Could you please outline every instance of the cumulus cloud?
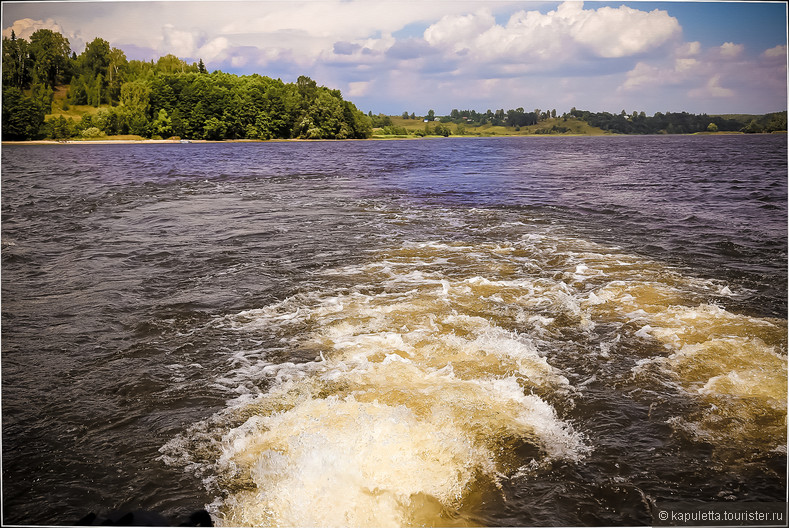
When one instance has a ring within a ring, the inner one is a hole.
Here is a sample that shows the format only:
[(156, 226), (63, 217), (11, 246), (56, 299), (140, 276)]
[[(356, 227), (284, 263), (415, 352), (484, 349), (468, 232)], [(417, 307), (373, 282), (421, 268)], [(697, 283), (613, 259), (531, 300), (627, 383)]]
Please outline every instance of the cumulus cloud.
[(786, 62), (787, 52), (787, 45), (779, 45), (772, 48), (768, 49), (763, 52), (763, 56), (769, 59), (780, 59)]
[(637, 10), (623, 5), (617, 8), (604, 7), (594, 11), (576, 11), (571, 18), (572, 27), (571, 34), (576, 41), (587, 46), (597, 55), (608, 58), (630, 56), (646, 52), (661, 45), (680, 34), (681, 30), (679, 23), (665, 11), (655, 10), (648, 12)]
[(196, 60), (200, 58), (207, 62), (217, 63), (227, 60), (238, 65), (248, 63), (247, 58), (236, 55), (229, 39), (224, 36), (219, 36), (208, 39), (202, 31), (179, 28), (172, 24), (167, 23), (162, 26), (162, 39), (158, 45), (159, 55), (172, 54), (184, 59)]
[(369, 81), (361, 81), (359, 82), (352, 82), (348, 83), (349, 89), (347, 95), (351, 97), (357, 97), (364, 96), (368, 94), (372, 83)]
[(701, 43), (697, 41), (687, 42), (679, 45), (675, 50), (675, 55), (682, 57), (691, 57), (699, 55), (701, 48)]
[[(283, 2), (226, 2), (228, 6), (239, 6), (234, 12), (242, 11), (244, 16), (225, 17), (217, 21), (214, 31), (228, 38), (236, 45), (253, 46), (263, 49), (287, 50), (295, 61), (303, 66), (316, 65), (327, 60), (335, 64), (342, 65), (358, 60), (369, 65), (374, 58), (380, 62), (386, 59), (385, 54), (397, 41), (391, 34), (411, 24), (432, 22), (449, 13), (461, 13), (467, 9), (466, 3), (432, 2), (403, 2), (399, 0), (325, 0), (320, 2), (304, 0)], [(489, 1), (492, 6), (507, 5), (507, 1)]]
[(29, 41), (32, 34), (41, 29), (47, 29), (59, 33), (68, 40), (72, 50), (80, 53), (84, 48), (86, 43), (94, 39), (97, 35), (86, 32), (82, 30), (73, 30), (69, 31), (67, 26), (52, 18), (43, 19), (23, 18), (14, 21), (12, 25), (2, 30), (2, 36), (10, 39), (12, 31), (17, 38), (21, 38)]
[(634, 68), (627, 73), (626, 79), (620, 89), (626, 91), (648, 87), (666, 83), (669, 79), (673, 79), (672, 75), (673, 71), (667, 71), (658, 67), (642, 62), (638, 62)]
[(636, 56), (653, 50), (679, 36), (681, 29), (677, 20), (664, 11), (656, 10), (646, 12), (624, 6), (613, 8), (585, 9), (582, 2), (564, 2), (555, 10), (544, 14), (538, 11), (519, 11), (511, 15), (506, 25), (497, 24), (489, 11), (483, 10), (470, 14), (446, 16), (425, 30), (423, 39), (431, 45), (456, 53), (469, 49), (469, 57), (481, 61), (528, 64), (549, 63), (555, 66), (570, 61), (592, 57), (608, 59)]
[(62, 27), (52, 19), (42, 20), (36, 20), (29, 18), (25, 18), (16, 21), (9, 27), (2, 31), (2, 36), (10, 39), (12, 32), (18, 38), (29, 40), (33, 33), (41, 29), (48, 29), (59, 33), (65, 36), (67, 36)]
[(696, 98), (730, 98), (736, 95), (733, 90), (720, 86), (720, 75), (713, 75), (703, 87), (697, 88), (689, 91), (689, 96)]
[[(730, 108), (733, 103), (747, 108), (762, 107), (762, 111), (775, 111), (768, 108), (780, 109), (785, 103), (786, 83), (786, 45), (781, 45), (768, 49), (757, 55), (749, 55), (744, 45), (725, 41), (722, 45), (703, 48), (697, 43), (687, 43), (677, 46), (671, 54), (639, 61), (626, 75), (616, 92), (624, 96), (631, 95), (645, 101), (663, 97), (670, 92), (675, 99), (690, 101), (689, 108), (704, 108), (707, 112), (717, 108)], [(716, 106), (721, 102), (726, 102), (726, 107)]]
[(447, 49), (453, 52), (458, 52), (471, 46), (479, 36), (484, 34), (495, 25), (495, 19), (488, 10), (481, 10), (471, 14), (444, 16), (436, 23), (427, 28), (424, 33), (424, 39), (429, 45)]
[(732, 42), (726, 42), (720, 46), (719, 51), (721, 56), (727, 58), (736, 58), (740, 56), (744, 50), (744, 46), (741, 44), (736, 44)]
[(230, 63), (233, 68), (242, 68), (247, 65), (248, 59), (246, 56), (237, 54), (232, 56), (230, 60)]
[(196, 54), (199, 57), (209, 61), (221, 60), (227, 56), (227, 52), (230, 46), (229, 40), (224, 37), (219, 37), (212, 39), (200, 47)]
[[(364, 38), (377, 33), (392, 33), (411, 23), (433, 21), (446, 14), (463, 13), (468, 7), (461, 2), (404, 2), (397, 0), (326, 0), (320, 2), (299, 0), (284, 2), (255, 2), (242, 4), (245, 15), (222, 23), (218, 32), (228, 35), (235, 34), (239, 35), (273, 33), (298, 29), (313, 38), (334, 38), (341, 34), (348, 40)], [(490, 6), (507, 5), (507, 1), (489, 1)]]
[(170, 53), (180, 57), (193, 57), (196, 47), (196, 37), (192, 32), (178, 29), (172, 24), (165, 24), (162, 28), (163, 37), (162, 42), (162, 47)]
[[(513, 3), (505, 1), (487, 1), (470, 10), (466, 2), (421, 2), (346, 0), (263, 2), (222, 2), (219, 10), (214, 2), (198, 2), (183, 10), (181, 2), (162, 3), (154, 24), (140, 22), (151, 17), (140, 4), (123, 4), (129, 27), (117, 26), (117, 20), (107, 26), (120, 40), (113, 40), (111, 35), (100, 35), (118, 46), (128, 45), (158, 55), (171, 53), (188, 60), (202, 58), (213, 67), (248, 65), (267, 66), (281, 62), (284, 57), (305, 69), (326, 61), (336, 65), (351, 66), (355, 63), (369, 67), (383, 65), (388, 61), (409, 62), (409, 66), (423, 72), (461, 71), (473, 76), (475, 70), (506, 77), (518, 76), (529, 72), (554, 69), (591, 57), (613, 59), (641, 54), (654, 49), (674, 37), (679, 31), (677, 21), (664, 11), (645, 12), (623, 6), (618, 8), (585, 9), (582, 2), (565, 2), (552, 11), (520, 10), (512, 13)], [(392, 34), (414, 24), (425, 24), (421, 38), (414, 36), (395, 38)], [(20, 19), (16, 26), (20, 36), (31, 33)], [(498, 24), (494, 15), (498, 8), (498, 15), (509, 13), (507, 23)], [(51, 19), (37, 24), (57, 27)], [(250, 56), (249, 49), (260, 50), (256, 57)], [(102, 4), (96, 11), (110, 10)], [(81, 20), (89, 20), (83, 12)]]
[(744, 72), (752, 69), (755, 65), (746, 65), (734, 60), (743, 54), (744, 46), (729, 42), (704, 50), (698, 42), (678, 44), (672, 52), (664, 56), (638, 62), (633, 69), (627, 72), (625, 80), (619, 87), (620, 92), (647, 90), (657, 87), (670, 86), (682, 86), (694, 97), (723, 97), (732, 96), (732, 91), (721, 86), (721, 80), (741, 77)]

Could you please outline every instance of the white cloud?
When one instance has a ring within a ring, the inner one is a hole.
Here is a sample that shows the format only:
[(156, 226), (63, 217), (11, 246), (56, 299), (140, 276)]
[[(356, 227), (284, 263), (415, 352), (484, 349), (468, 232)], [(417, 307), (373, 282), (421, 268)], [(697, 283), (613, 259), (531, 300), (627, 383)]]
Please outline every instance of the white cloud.
[(649, 90), (661, 87), (672, 86), (683, 87), (697, 97), (704, 93), (711, 97), (730, 96), (730, 92), (720, 86), (721, 78), (728, 78), (745, 70), (730, 60), (741, 53), (743, 47), (729, 43), (704, 51), (698, 42), (678, 44), (672, 53), (638, 62), (633, 69), (627, 72), (625, 80), (619, 87), (618, 92), (628, 92)]
[[(393, 59), (389, 67), (397, 67), (400, 60), (425, 71), (450, 71), (460, 66), (467, 75), (480, 68), (491, 74), (498, 68), (502, 76), (522, 75), (527, 72), (558, 68), (583, 56), (614, 58), (652, 50), (673, 36), (677, 26), (676, 21), (662, 11), (645, 12), (623, 7), (617, 8), (585, 9), (582, 2), (565, 2), (546, 14), (535, 9), (516, 11), (505, 24), (497, 24), (494, 12), (510, 13), (516, 4), (506, 1), (461, 2), (384, 0), (373, 2), (364, 0), (224, 2), (162, 2), (155, 11), (140, 3), (96, 3), (94, 12), (115, 15), (105, 21), (83, 15), (79, 20), (80, 28), (89, 28), (118, 48), (128, 44), (160, 56), (169, 53), (191, 61), (201, 58), (217, 67), (224, 65), (256, 64), (264, 66), (286, 59), (306, 69), (326, 61), (339, 65), (374, 66)], [(406, 47), (396, 46), (410, 37), (395, 39), (391, 34), (415, 24), (427, 26), (421, 38)], [(408, 49), (421, 52), (408, 58)], [(433, 52), (444, 54), (423, 60)], [(598, 36), (599, 27), (609, 28)], [(243, 48), (243, 58), (236, 53)]]
[(693, 58), (677, 58), (675, 61), (675, 72), (686, 72), (695, 70), (700, 64), (698, 59)]
[(646, 12), (624, 6), (614, 8), (585, 9), (582, 2), (564, 2), (555, 9), (544, 14), (539, 11), (519, 11), (511, 15), (506, 25), (497, 24), (489, 11), (483, 10), (468, 14), (446, 16), (425, 30), (424, 41), (460, 58), (480, 63), (503, 63), (502, 71), (515, 70), (521, 73), (538, 69), (555, 68), (587, 58), (614, 59), (639, 55), (656, 49), (680, 35), (681, 29), (677, 20), (664, 11), (656, 10)]
[(235, 56), (231, 57), (230, 64), (235, 68), (241, 68), (245, 66), (248, 62), (248, 58), (244, 56), (240, 55), (233, 55)]
[(41, 29), (48, 29), (61, 34), (67, 36), (61, 26), (51, 18), (44, 21), (40, 20), (36, 20), (29, 18), (25, 18), (16, 21), (9, 27), (2, 31), (2, 36), (10, 38), (13, 31), (16, 38), (21, 38), (29, 41), (32, 34)]
[(99, 35), (87, 33), (87, 37), (85, 32), (81, 30), (75, 31), (68, 31), (63, 24), (52, 18), (48, 18), (44, 20), (28, 18), (16, 19), (13, 24), (2, 31), (2, 36), (10, 38), (12, 30), (16, 38), (22, 38), (29, 41), (32, 34), (41, 29), (48, 29), (53, 31), (59, 33), (67, 39), (72, 50), (79, 53), (84, 49), (85, 43), (91, 41)]
[[(706, 111), (724, 108), (731, 110), (732, 103), (741, 108), (761, 107), (763, 111), (773, 111), (766, 108), (768, 99), (770, 108), (780, 109), (785, 106), (785, 97), (779, 96), (786, 93), (786, 47), (782, 45), (769, 49), (754, 57), (747, 56), (745, 45), (728, 42), (704, 49), (699, 45), (686, 43), (678, 46), (673, 53), (665, 57), (656, 57), (641, 61), (629, 71), (617, 90), (622, 96), (634, 96), (646, 100), (659, 97), (667, 97), (670, 92), (676, 100), (686, 100), (686, 108), (702, 107)], [(728, 101), (725, 106), (720, 106), (722, 101)]]
[(650, 65), (644, 62), (638, 62), (634, 68), (627, 73), (626, 79), (619, 91), (625, 91), (638, 90), (666, 84), (670, 82), (675, 82), (675, 70)]
[(191, 31), (177, 30), (173, 24), (165, 24), (162, 28), (163, 39), (160, 49), (180, 57), (192, 57), (195, 51), (196, 37)]
[(609, 58), (629, 56), (645, 52), (661, 45), (680, 34), (681, 30), (679, 23), (665, 11), (655, 10), (648, 12), (637, 10), (623, 5), (618, 8), (604, 7), (594, 11), (583, 11), (574, 13), (572, 35), (576, 41), (591, 48), (599, 56)]
[(768, 49), (763, 52), (763, 56), (767, 58), (774, 59), (772, 58), (782, 59), (785, 63), (787, 55), (787, 45), (779, 45), (772, 48)]
[(368, 81), (364, 81), (362, 82), (352, 82), (348, 83), (349, 89), (346, 95), (350, 97), (359, 97), (367, 95), (369, 93), (372, 83)]
[(698, 55), (701, 51), (701, 44), (697, 41), (683, 43), (677, 46), (674, 53), (680, 57), (693, 57)]
[(457, 52), (468, 48), (479, 35), (487, 33), (495, 24), (495, 20), (492, 14), (487, 10), (481, 10), (474, 13), (459, 15), (448, 15), (426, 29), (424, 33), (424, 40), (431, 45)]
[[(311, 38), (336, 39), (339, 35), (348, 40), (364, 38), (377, 33), (392, 33), (411, 23), (433, 21), (443, 16), (468, 12), (468, 4), (463, 2), (406, 1), (398, 0), (345, 0), (256, 2), (242, 3), (244, 14), (218, 26), (221, 34), (272, 34), (282, 31), (300, 30)], [(485, 4), (492, 7), (508, 5), (508, 1), (489, 1)]]
[(200, 47), (196, 54), (199, 57), (209, 61), (219, 60), (227, 56), (226, 52), (230, 46), (228, 38), (223, 37), (217, 37)]
[(708, 81), (705, 86), (688, 91), (688, 96), (695, 98), (730, 98), (735, 96), (735, 92), (733, 90), (720, 86), (720, 75), (713, 75)]
[(736, 58), (740, 56), (744, 50), (744, 46), (741, 44), (735, 44), (731, 42), (726, 42), (719, 47), (721, 57), (729, 58)]
[[(227, 2), (228, 8), (235, 16), (231, 17), (226, 16), (218, 20), (213, 31), (228, 38), (235, 46), (253, 46), (262, 49), (287, 49), (293, 60), (302, 65), (311, 65), (323, 60), (349, 63), (355, 59), (368, 63), (373, 60), (371, 55), (381, 55), (395, 44), (395, 39), (390, 36), (410, 24), (425, 23), (439, 19), (443, 15), (465, 12), (469, 6), (464, 2), (404, 1), (400, 0), (343, 0), (303, 1)], [(337, 42), (360, 45), (359, 53), (347, 53), (352, 47), (334, 47)], [(485, 4), (490, 6), (509, 5), (508, 1), (490, 1)]]

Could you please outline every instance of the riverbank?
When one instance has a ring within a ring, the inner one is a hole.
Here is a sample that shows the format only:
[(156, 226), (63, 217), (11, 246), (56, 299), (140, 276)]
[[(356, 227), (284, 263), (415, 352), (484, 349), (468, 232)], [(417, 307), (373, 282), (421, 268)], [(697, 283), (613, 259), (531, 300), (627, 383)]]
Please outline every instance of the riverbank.
[[(127, 136), (110, 136), (99, 139), (80, 139), (58, 140), (47, 139), (23, 141), (2, 141), (2, 145), (67, 145), (90, 144), (179, 144), (204, 143), (253, 143), (266, 142), (262, 140), (244, 139), (215, 141), (209, 140), (152, 139), (140, 138), (131, 138)], [(294, 140), (268, 140), (271, 141), (311, 141), (309, 140), (292, 139)]]
[[(198, 139), (190, 140), (152, 139), (139, 138), (135, 139), (126, 137), (94, 139), (53, 140), (49, 139), (22, 141), (2, 141), (2, 145), (71, 145), (90, 144), (94, 145), (123, 144), (188, 144), (195, 143), (199, 144), (210, 143), (256, 143), (279, 142), (320, 142), (351, 141), (368, 141), (415, 140), (438, 139), (509, 138), (515, 137), (526, 138), (596, 137), (620, 137), (631, 136), (627, 134), (604, 133), (602, 134), (522, 134), (468, 135), (432, 136), (397, 135), (385, 136), (374, 136), (364, 139), (349, 139), (345, 140), (323, 139), (312, 140), (299, 138), (262, 140), (248, 139), (220, 140), (204, 140)], [(676, 136), (723, 135), (747, 135), (742, 132), (699, 132), (690, 134), (671, 134)], [(786, 130), (777, 132), (762, 133), (766, 135), (775, 134), (787, 134)], [(651, 134), (651, 136), (665, 136), (665, 134)]]

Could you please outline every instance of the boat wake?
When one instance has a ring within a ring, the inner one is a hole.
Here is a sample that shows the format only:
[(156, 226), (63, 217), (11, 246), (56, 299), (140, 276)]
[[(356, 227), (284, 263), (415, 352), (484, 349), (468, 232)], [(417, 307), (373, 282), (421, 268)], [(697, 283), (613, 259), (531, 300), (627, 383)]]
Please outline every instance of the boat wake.
[[(291, 360), (272, 360), (264, 350), (233, 355), (231, 369), (216, 380), (237, 394), (226, 409), (163, 446), (163, 460), (197, 470), (219, 498), (211, 508), (218, 522), (225, 525), (377, 526), (474, 524), (475, 505), (511, 476), (550, 471), (552, 463), (579, 463), (594, 453), (594, 433), (567, 415), (584, 388), (573, 385), (555, 361), (570, 350), (604, 364), (619, 343), (649, 343), (643, 356), (632, 357), (631, 378), (653, 385), (662, 383), (699, 401), (700, 415), (673, 417), (672, 425), (717, 444), (758, 445), (769, 451), (785, 446), (786, 388), (786, 321), (754, 318), (729, 312), (708, 299), (733, 294), (719, 283), (689, 278), (651, 261), (580, 240), (529, 234), (507, 244), (407, 243), (376, 253), (365, 263), (326, 271), (323, 281), (275, 304), (223, 317), (215, 323), (230, 332), (264, 336)], [(598, 348), (578, 352), (573, 335)]]

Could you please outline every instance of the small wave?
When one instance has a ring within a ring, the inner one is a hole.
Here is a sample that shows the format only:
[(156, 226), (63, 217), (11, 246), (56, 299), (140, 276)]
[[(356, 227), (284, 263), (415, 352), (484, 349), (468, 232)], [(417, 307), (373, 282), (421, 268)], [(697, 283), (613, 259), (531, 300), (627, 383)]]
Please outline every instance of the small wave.
[[(705, 409), (696, 415), (682, 417), (673, 423), (693, 424), (688, 429), (694, 436), (712, 443), (721, 451), (733, 451), (737, 457), (754, 450), (769, 451), (786, 444), (787, 380), (786, 338), (787, 333), (786, 320), (757, 318), (734, 313), (712, 304), (692, 305), (685, 291), (662, 282), (622, 282), (611, 284), (596, 292), (593, 308), (598, 314), (616, 318), (623, 312), (629, 313), (627, 323), (639, 326), (636, 336), (659, 341), (668, 353), (640, 363), (635, 372), (642, 371), (650, 365), (655, 365), (674, 379), (689, 393), (699, 398)], [(729, 422), (735, 416), (738, 426), (733, 428)], [(726, 295), (728, 287), (724, 287), (717, 293)]]

